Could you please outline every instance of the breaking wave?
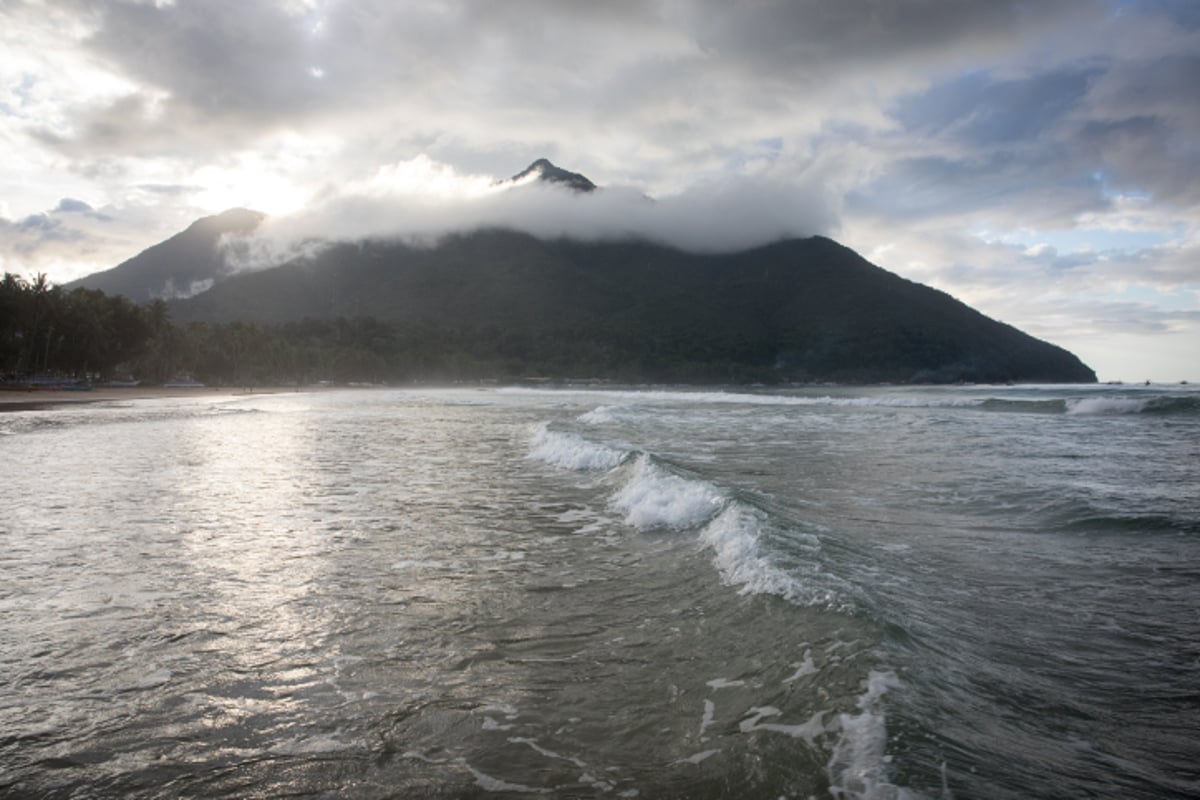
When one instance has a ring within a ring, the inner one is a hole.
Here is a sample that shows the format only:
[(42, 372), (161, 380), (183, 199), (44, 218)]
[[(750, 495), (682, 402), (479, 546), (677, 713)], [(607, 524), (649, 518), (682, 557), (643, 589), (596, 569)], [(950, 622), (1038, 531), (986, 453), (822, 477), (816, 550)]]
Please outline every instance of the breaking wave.
[(578, 471), (605, 470), (614, 468), (628, 457), (628, 452), (588, 440), (577, 434), (551, 430), (548, 425), (542, 424), (533, 437), (533, 447), (529, 457), (557, 467)]
[(1064, 404), (1066, 413), (1074, 415), (1099, 414), (1118, 414), (1139, 413), (1147, 409), (1150, 400), (1138, 398), (1095, 397), (1091, 398), (1074, 398), (1066, 400)]
[[(925, 408), (975, 408), (996, 412), (1067, 414), (1077, 415), (1139, 413), (1200, 414), (1200, 399), (1194, 387), (1111, 390), (1107, 387), (1090, 389), (1074, 387), (1037, 387), (1001, 388), (980, 386), (976, 391), (959, 389), (954, 395), (935, 388), (879, 393), (867, 390), (852, 394), (800, 394), (783, 391), (613, 390), (579, 389), (576, 393), (612, 403), (633, 402), (638, 405), (663, 403), (716, 404), (788, 407), (821, 407), (854, 409)], [(590, 424), (613, 423), (625, 405), (602, 405), (580, 417), (580, 421)], [(498, 390), (507, 393), (540, 393), (548, 390), (521, 387)]]
[(624, 514), (627, 523), (643, 531), (656, 528), (687, 529), (701, 524), (714, 516), (727, 501), (726, 495), (714, 486), (701, 480), (687, 478), (661, 467), (648, 455), (642, 454), (634, 464), (632, 476), (613, 498), (613, 507)]
[(1158, 395), (1149, 397), (1108, 397), (1076, 398), (1065, 400), (1065, 413), (1078, 415), (1093, 414), (1134, 414), (1139, 413), (1162, 414), (1193, 414), (1200, 413), (1200, 398), (1189, 396)]
[(779, 517), (745, 494), (717, 485), (652, 454), (597, 443), (575, 433), (555, 431), (543, 424), (534, 437), (530, 457), (562, 469), (581, 471), (608, 470), (620, 481), (609, 499), (610, 508), (620, 514), (626, 524), (641, 532), (666, 531), (691, 532), (713, 553), (712, 560), (722, 582), (744, 594), (770, 594), (799, 605), (849, 610), (856, 593), (851, 586), (828, 570), (820, 538), (800, 524)]

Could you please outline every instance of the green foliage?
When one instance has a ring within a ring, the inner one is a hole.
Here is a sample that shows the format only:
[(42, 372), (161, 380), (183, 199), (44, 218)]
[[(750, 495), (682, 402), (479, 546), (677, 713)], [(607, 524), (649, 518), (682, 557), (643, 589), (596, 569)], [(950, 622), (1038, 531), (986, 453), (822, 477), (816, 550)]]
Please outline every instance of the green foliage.
[[(0, 286), (0, 371), (9, 376), (61, 375), (81, 378), (92, 375), (107, 375), (120, 364), (138, 357), (152, 337), (152, 312), (120, 296), (108, 296), (96, 290), (78, 289), (68, 292), (49, 284), (43, 274), (30, 281), (6, 272)], [(165, 306), (160, 304), (155, 313), (165, 314)]]

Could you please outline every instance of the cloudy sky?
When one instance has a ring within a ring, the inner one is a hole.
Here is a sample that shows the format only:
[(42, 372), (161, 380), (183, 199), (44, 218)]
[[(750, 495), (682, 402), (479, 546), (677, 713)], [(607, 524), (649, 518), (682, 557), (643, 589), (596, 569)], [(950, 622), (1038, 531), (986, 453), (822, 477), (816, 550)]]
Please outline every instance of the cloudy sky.
[[(206, 214), (241, 205), (270, 213), (276, 229), (342, 235), (418, 234), (499, 221), (546, 233), (607, 236), (633, 232), (700, 249), (733, 248), (787, 235), (828, 234), (896, 273), (949, 292), (988, 314), (1075, 351), (1105, 379), (1200, 380), (1200, 1), (1182, 0), (441, 0), (0, 0), (0, 269), (63, 282), (118, 263)], [(519, 202), (501, 198), (493, 185), (542, 155), (611, 189), (577, 204), (526, 192)]]

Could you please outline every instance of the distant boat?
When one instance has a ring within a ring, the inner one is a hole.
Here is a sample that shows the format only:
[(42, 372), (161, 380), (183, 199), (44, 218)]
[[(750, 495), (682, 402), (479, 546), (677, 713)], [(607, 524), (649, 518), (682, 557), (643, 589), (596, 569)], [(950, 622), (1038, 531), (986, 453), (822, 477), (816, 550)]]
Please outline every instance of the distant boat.
[(115, 388), (133, 388), (140, 385), (142, 381), (135, 379), (114, 379), (104, 383), (104, 387)]

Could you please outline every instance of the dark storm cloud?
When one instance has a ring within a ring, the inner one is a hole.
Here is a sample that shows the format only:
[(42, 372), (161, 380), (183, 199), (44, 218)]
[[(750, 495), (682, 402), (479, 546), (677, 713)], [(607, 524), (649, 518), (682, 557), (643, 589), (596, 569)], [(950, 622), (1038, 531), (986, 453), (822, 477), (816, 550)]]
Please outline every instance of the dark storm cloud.
[[(465, 2), (454, 4), (399, 4), (377, 0), (307, 6), (255, 0), (180, 0), (174, 4), (84, 2), (96, 29), (84, 44), (141, 87), (85, 112), (72, 136), (44, 133), (45, 140), (69, 149), (114, 152), (171, 152), (182, 142), (227, 147), (282, 125), (299, 125), (336, 115), (370, 115), (392, 107), (408, 129), (460, 127), (477, 138), (481, 125), (522, 134), (526, 126), (605, 126), (672, 138), (681, 146), (739, 131), (761, 115), (801, 116), (815, 98), (835, 98), (851, 82), (868, 80), (867, 93), (923, 81), (912, 70), (953, 67), (1020, 42), (1072, 15), (1096, 15), (1096, 3), (952, 2), (706, 2), (689, 3)], [(843, 99), (848, 114), (857, 106), (848, 94)]]
[(1057, 25), (1070, 18), (1096, 16), (1098, 4), (1081, 0), (1063, 0), (1051, 3), (995, 0), (960, 0), (956, 2), (849, 0), (842, 2), (770, 0), (759, 2), (711, 1), (686, 5), (688, 21), (696, 28), (699, 43), (708, 50), (764, 72), (813, 73), (836, 76), (846, 70), (875, 70), (915, 61), (926, 66), (942, 60), (978, 59), (993, 56), (997, 48), (1010, 47), (1049, 25)]
[[(1184, 5), (1123, 7), (1087, 0), (1061, 2), (813, 0), (582, 3), (541, 0), (501, 3), (405, 4), (368, 0), (351, 3), (283, 3), (266, 0), (179, 0), (173, 4), (79, 1), (95, 28), (83, 44), (137, 85), (133, 91), (81, 110), (71, 131), (38, 131), (41, 141), (77, 157), (168, 155), (201, 163), (257, 141), (275, 131), (329, 125), (344, 131), (363, 168), (424, 152), (470, 169), (514, 170), (535, 156), (551, 155), (572, 168), (681, 187), (680, 168), (698, 179), (745, 165), (754, 141), (784, 136), (789, 144), (763, 162), (802, 168), (824, 152), (819, 137), (798, 151), (799, 138), (837, 130), (841, 118), (881, 163), (852, 200), (904, 190), (915, 199), (902, 210), (887, 198), (872, 205), (912, 216), (1032, 199), (1057, 204), (1038, 213), (1048, 222), (1104, 206), (1104, 193), (1087, 176), (1102, 170), (1110, 184), (1195, 202), (1195, 153), (1180, 136), (1179, 108), (1197, 83), (1197, 57), (1174, 55), (1129, 62), (1097, 52), (1017, 73), (1001, 68), (1006, 58), (1118, 15), (1188, 19)], [(892, 124), (900, 129), (879, 140), (872, 130)]]
[(1193, 99), (1200, 84), (1200, 54), (1192, 53), (1116, 66), (1096, 82), (1078, 110), (1077, 132), (1080, 142), (1116, 187), (1153, 193), (1157, 199), (1184, 206), (1200, 206), (1200, 105)]
[(86, 41), (89, 47), (108, 56), (122, 71), (153, 87), (168, 91), (172, 102), (193, 112), (219, 117), (256, 119), (304, 109), (319, 100), (315, 83), (305, 80), (304, 67), (310, 66), (303, 15), (286, 12), (280, 4), (258, 0), (187, 0), (169, 5), (116, 2), (103, 4), (98, 31)]

